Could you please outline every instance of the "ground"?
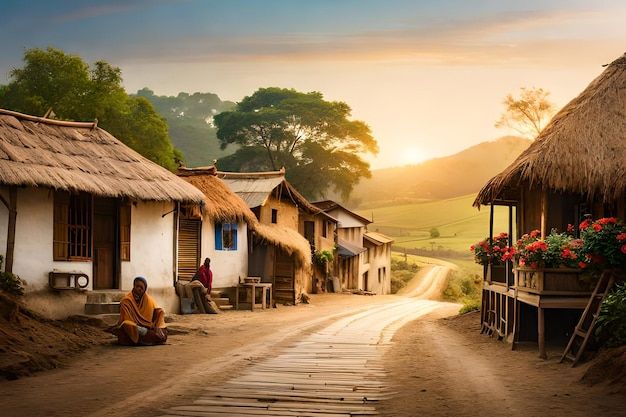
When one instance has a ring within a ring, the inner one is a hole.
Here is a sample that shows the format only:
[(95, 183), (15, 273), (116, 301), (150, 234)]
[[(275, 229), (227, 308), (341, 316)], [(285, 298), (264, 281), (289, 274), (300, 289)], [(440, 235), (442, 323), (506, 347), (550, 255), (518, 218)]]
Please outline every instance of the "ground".
[[(162, 410), (195, 402), (209, 388), (222, 386), (225, 382), (244, 372), (249, 363), (276, 356), (288, 346), (344, 318), (357, 317), (358, 313), (399, 303), (400, 296), (374, 296), (328, 294), (312, 296), (311, 304), (252, 312), (240, 311), (214, 315), (173, 316), (169, 324), (172, 332), (166, 346), (128, 348), (114, 345), (106, 334), (102, 339), (86, 337), (95, 344), (89, 349), (80, 344), (69, 350), (58, 349), (56, 363), (60, 368), (13, 380), (0, 382), (0, 400), (3, 417), (36, 415), (57, 416), (65, 415), (118, 416), (159, 415)], [(508, 345), (478, 333), (478, 317), (472, 314), (455, 317), (458, 306), (442, 303), (436, 311), (400, 327), (402, 323), (390, 327), (399, 328), (382, 359), (387, 373), (386, 382), (396, 394), (378, 404), (379, 413), (384, 416), (503, 415), (621, 415), (626, 398), (620, 390), (624, 382), (590, 387), (580, 382), (589, 365), (575, 368), (557, 363), (557, 350), (552, 351), (549, 361), (539, 360), (535, 347), (529, 346), (513, 352)], [(433, 278), (432, 285), (419, 285), (415, 288), (436, 288), (440, 272), (421, 272)], [(44, 327), (35, 327), (34, 331), (44, 331)]]

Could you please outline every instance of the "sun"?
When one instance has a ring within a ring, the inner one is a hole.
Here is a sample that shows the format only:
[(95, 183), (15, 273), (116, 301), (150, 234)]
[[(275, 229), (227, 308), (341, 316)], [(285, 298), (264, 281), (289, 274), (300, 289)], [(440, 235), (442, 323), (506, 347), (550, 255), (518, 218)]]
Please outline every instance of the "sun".
[(402, 165), (407, 165), (418, 164), (424, 160), (424, 156), (421, 150), (414, 146), (408, 146), (400, 151), (399, 159)]

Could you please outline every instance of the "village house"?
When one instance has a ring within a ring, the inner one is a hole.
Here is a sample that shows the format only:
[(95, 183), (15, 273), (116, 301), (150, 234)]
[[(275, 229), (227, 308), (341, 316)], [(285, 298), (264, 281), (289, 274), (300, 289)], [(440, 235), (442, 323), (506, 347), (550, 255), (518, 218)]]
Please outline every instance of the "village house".
[(89, 310), (90, 304), (109, 303), (108, 295), (129, 292), (134, 276), (147, 277), (150, 292), (167, 312), (178, 311), (178, 301), (174, 289), (176, 278), (176, 238), (178, 227), (178, 208), (181, 203), (200, 204), (205, 196), (196, 188), (132, 150), (94, 123), (68, 122), (36, 117), (0, 109), (0, 201), (0, 252), (5, 255), (4, 270), (18, 275), (27, 282), (25, 300), (28, 306), (50, 317), (61, 317)]
[(379, 294), (389, 294), (391, 287), (390, 269), (391, 265), (391, 245), (393, 240), (382, 234), (367, 231), (367, 226), (372, 222), (367, 219), (330, 200), (312, 203), (317, 207), (337, 220), (337, 250), (338, 258), (336, 262), (336, 273), (342, 289), (370, 291)]
[(334, 239), (334, 231), (332, 225), (326, 224), (326, 237), (322, 237), (322, 227), (315, 227), (323, 221), (315, 218), (317, 214), (332, 224), (332, 219), (313, 206), (286, 181), (284, 170), (272, 172), (250, 173), (217, 172), (217, 176), (227, 184), (231, 190), (241, 197), (257, 218), (250, 241), (248, 271), (248, 275), (261, 277), (262, 282), (272, 283), (273, 298), (277, 303), (288, 304), (296, 304), (300, 299), (302, 293), (310, 293), (313, 289), (312, 243), (320, 242), (320, 247), (331, 247), (329, 241)]
[(177, 175), (200, 190), (205, 196), (204, 205), (200, 206), (194, 205), (181, 207), (178, 243), (178, 278), (183, 281), (190, 281), (205, 258), (210, 258), (213, 275), (213, 293), (223, 293), (233, 299), (234, 295), (233, 289), (248, 273), (248, 240), (250, 225), (254, 226), (257, 221), (254, 215), (242, 199), (232, 192), (226, 184), (216, 176), (216, 167), (203, 167), (201, 168), (180, 168)]
[[(474, 206), (489, 205), (491, 209), (490, 237), (494, 236), (493, 224), (494, 206), (507, 206), (509, 215), (509, 244), (515, 241), (514, 237), (538, 228), (543, 238), (554, 228), (564, 232), (569, 224), (577, 226), (588, 215), (598, 218), (612, 216), (624, 219), (626, 212), (626, 118), (623, 113), (626, 100), (626, 54), (610, 64), (584, 91), (560, 110), (527, 150), (502, 172), (490, 180), (479, 193)], [(525, 340), (537, 341), (541, 358), (546, 356), (545, 341), (553, 341), (564, 344), (589, 300), (590, 288), (578, 279), (581, 271), (565, 269), (549, 270), (533, 270), (507, 262), (504, 266), (490, 265), (485, 271), (481, 317), (484, 330), (515, 343)]]

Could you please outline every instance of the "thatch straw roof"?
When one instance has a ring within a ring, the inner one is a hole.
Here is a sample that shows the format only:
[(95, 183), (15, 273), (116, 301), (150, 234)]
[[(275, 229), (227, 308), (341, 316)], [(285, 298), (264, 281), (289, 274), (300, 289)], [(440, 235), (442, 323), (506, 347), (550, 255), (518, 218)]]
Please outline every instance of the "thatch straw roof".
[(270, 243), (279, 247), (289, 255), (295, 255), (299, 265), (305, 267), (311, 266), (311, 251), (309, 243), (303, 236), (293, 229), (275, 224), (267, 225), (256, 222), (249, 226), (263, 239)]
[(105, 197), (126, 197), (141, 200), (201, 202), (204, 196), (197, 189), (162, 167), (148, 160), (125, 145), (94, 123), (66, 122), (37, 117), (0, 109), (0, 184), (16, 186), (43, 187), (76, 192), (82, 191)]
[(624, 196), (626, 192), (626, 54), (613, 62), (577, 97), (560, 110), (532, 144), (507, 168), (488, 182), (479, 193), (474, 203), (475, 207), (489, 203), (501, 197), (507, 188), (517, 188), (524, 184), (531, 187), (556, 191), (577, 193), (605, 201), (613, 201)]
[(215, 167), (207, 167), (205, 168), (180, 168), (177, 175), (200, 190), (204, 195), (204, 202), (203, 211), (211, 218), (219, 221), (232, 220), (243, 221), (249, 224), (257, 222), (256, 218), (244, 201), (236, 194), (221, 180), (215, 176)]

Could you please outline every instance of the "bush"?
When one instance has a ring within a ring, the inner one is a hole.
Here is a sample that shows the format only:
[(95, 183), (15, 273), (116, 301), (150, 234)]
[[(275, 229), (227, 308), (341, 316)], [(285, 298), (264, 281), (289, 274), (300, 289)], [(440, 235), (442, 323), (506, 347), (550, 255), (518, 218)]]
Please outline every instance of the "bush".
[(601, 306), (600, 314), (597, 321), (597, 325), (596, 336), (601, 343), (609, 347), (614, 347), (626, 344), (626, 283), (621, 283), (616, 285), (614, 289), (607, 296), (604, 300)]
[(393, 294), (402, 288), (406, 286), (409, 281), (415, 277), (415, 275), (420, 269), (418, 265), (414, 263), (409, 263), (403, 260), (391, 259), (391, 293)]
[[(16, 275), (10, 272), (6, 272), (2, 271), (0, 274), (0, 289), (9, 293), (16, 295), (23, 295), (24, 291), (23, 286), (24, 282)], [(4, 258), (1, 254), (0, 257), (0, 270), (2, 269)]]
[(463, 305), (459, 311), (459, 314), (464, 314), (469, 312), (474, 311), (480, 310), (481, 306), (481, 299), (472, 298), (464, 300)]
[(479, 287), (482, 282), (482, 278), (475, 274), (470, 274), (464, 271), (460, 272), (454, 270), (449, 272), (447, 288), (444, 290), (443, 295), (444, 299), (455, 301), (460, 301), (466, 299), (476, 299), (479, 294)]
[(440, 237), (440, 233), (439, 230), (435, 227), (434, 227), (430, 229), (429, 233), (431, 238), (436, 238)]

